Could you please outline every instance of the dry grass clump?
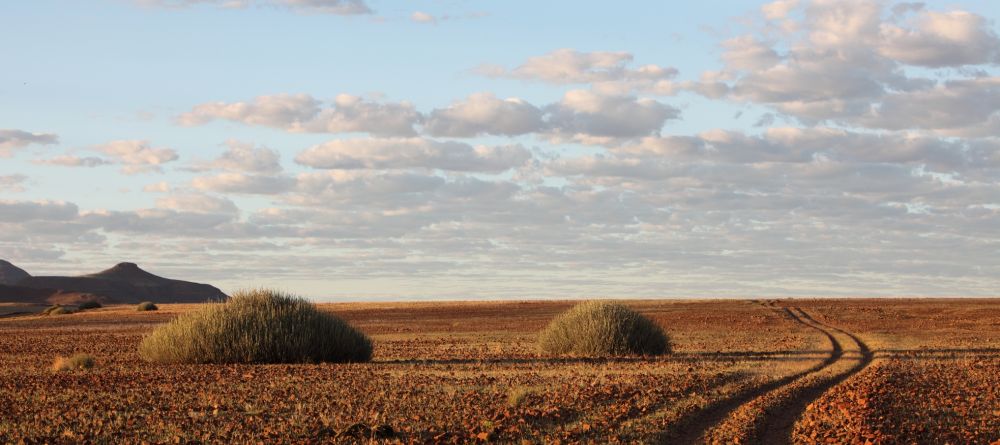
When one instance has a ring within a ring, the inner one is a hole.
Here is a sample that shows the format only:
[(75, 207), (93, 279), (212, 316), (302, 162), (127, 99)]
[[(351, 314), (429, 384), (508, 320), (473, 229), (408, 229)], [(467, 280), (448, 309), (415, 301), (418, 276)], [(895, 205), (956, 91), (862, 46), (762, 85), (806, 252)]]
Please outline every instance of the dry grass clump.
[(528, 398), (536, 394), (536, 388), (525, 386), (517, 386), (508, 390), (508, 396), (507, 400), (508, 404), (511, 408), (517, 408), (526, 403)]
[(45, 309), (43, 312), (44, 315), (62, 315), (71, 314), (75, 312), (73, 309), (64, 306), (58, 305), (54, 305)]
[(51, 370), (55, 372), (88, 369), (92, 368), (95, 364), (95, 359), (91, 354), (79, 353), (68, 358), (64, 357), (57, 357), (52, 365)]
[(565, 355), (588, 356), (656, 355), (670, 353), (669, 340), (665, 333), (655, 322), (622, 304), (600, 301), (592, 301), (578, 304), (566, 312), (558, 316), (542, 331), (539, 341), (539, 348), (544, 353)]
[(95, 309), (103, 307), (101, 303), (92, 300), (83, 302), (78, 305), (78, 310), (84, 310)]
[(154, 311), (158, 310), (158, 308), (154, 303), (147, 301), (146, 302), (142, 302), (137, 305), (136, 308), (137, 311)]
[(301, 298), (270, 290), (240, 290), (224, 303), (212, 304), (198, 311), (185, 314), (158, 328), (145, 338), (140, 346), (140, 355), (147, 361), (162, 363), (281, 363), (322, 362), (359, 362), (371, 360), (372, 344), (368, 337), (336, 316), (321, 312), (311, 303)]

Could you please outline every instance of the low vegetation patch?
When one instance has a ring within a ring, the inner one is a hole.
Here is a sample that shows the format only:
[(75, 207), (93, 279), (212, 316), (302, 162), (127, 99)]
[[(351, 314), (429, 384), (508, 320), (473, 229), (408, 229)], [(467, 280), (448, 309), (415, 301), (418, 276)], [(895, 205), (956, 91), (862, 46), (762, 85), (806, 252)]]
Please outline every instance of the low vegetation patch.
[(517, 386), (510, 389), (508, 393), (508, 405), (512, 408), (517, 408), (525, 404), (529, 397), (536, 395), (536, 388), (525, 386)]
[(619, 303), (598, 301), (580, 303), (568, 311), (558, 316), (542, 331), (539, 341), (539, 348), (543, 353), (563, 355), (588, 356), (656, 355), (670, 353), (669, 339), (660, 326), (645, 316)]
[(372, 353), (372, 342), (367, 336), (336, 316), (319, 311), (313, 304), (301, 298), (270, 290), (248, 290), (235, 293), (227, 302), (212, 304), (198, 311), (185, 314), (153, 331), (140, 345), (140, 354), (145, 360), (160, 363), (270, 363), (361, 362), (370, 360)]
[(91, 354), (79, 353), (68, 358), (60, 356), (56, 358), (51, 368), (55, 372), (76, 370), (89, 369), (95, 365), (95, 359)]
[(136, 308), (137, 311), (154, 311), (158, 310), (158, 308), (154, 303), (150, 302), (146, 301), (148, 302), (142, 302), (137, 305)]
[(96, 301), (86, 301), (79, 304), (78, 307), (79, 310), (85, 310), (101, 308), (102, 304)]
[(71, 314), (75, 312), (74, 310), (68, 307), (63, 306), (59, 305), (54, 305), (45, 309), (43, 312), (44, 315), (62, 315)]

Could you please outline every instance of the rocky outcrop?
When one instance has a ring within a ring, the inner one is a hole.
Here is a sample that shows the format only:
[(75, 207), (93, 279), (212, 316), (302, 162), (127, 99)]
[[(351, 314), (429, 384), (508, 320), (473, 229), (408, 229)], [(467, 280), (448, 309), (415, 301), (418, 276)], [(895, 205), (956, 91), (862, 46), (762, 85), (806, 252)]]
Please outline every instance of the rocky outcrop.
[(193, 303), (224, 299), (228, 297), (217, 288), (210, 285), (170, 279), (157, 276), (143, 270), (133, 263), (122, 263), (98, 273), (73, 277), (55, 276), (31, 276), (18, 282), (17, 286), (36, 289), (52, 289), (65, 293), (73, 293), (90, 294), (98, 297), (102, 301), (112, 303), (136, 303), (144, 301), (152, 301), (158, 303)]

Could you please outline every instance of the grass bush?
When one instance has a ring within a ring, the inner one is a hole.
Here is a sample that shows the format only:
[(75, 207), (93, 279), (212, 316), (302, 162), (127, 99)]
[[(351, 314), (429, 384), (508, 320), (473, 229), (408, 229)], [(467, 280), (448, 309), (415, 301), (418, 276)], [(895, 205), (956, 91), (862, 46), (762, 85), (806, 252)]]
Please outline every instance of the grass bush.
[(542, 332), (539, 339), (539, 350), (548, 354), (586, 356), (658, 355), (670, 352), (669, 338), (655, 322), (622, 304), (600, 301), (592, 301), (579, 304), (554, 319)]
[(236, 292), (227, 302), (212, 304), (200, 310), (182, 315), (171, 322), (156, 329), (141, 342), (139, 353), (145, 360), (158, 363), (276, 363), (359, 362), (371, 360), (372, 344), (368, 337), (336, 316), (321, 312), (311, 303), (301, 298), (275, 291), (262, 289)]
[(84, 369), (91, 369), (95, 364), (95, 358), (89, 354), (79, 353), (67, 358), (61, 356), (56, 358), (51, 368), (54, 372)]
[(58, 305), (54, 305), (45, 309), (43, 312), (44, 315), (62, 315), (71, 314), (75, 312), (73, 309), (64, 306)]
[(137, 305), (136, 308), (137, 311), (154, 311), (158, 310), (158, 308), (154, 303), (147, 301), (146, 302), (142, 302)]
[(81, 303), (77, 306), (78, 310), (84, 310), (95, 309), (103, 307), (102, 304), (96, 301), (86, 301)]

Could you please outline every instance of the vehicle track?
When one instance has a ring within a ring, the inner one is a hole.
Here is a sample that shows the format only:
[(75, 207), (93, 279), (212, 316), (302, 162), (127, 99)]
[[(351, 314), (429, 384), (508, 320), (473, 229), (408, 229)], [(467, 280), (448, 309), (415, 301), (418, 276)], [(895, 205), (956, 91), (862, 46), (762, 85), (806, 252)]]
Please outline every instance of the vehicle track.
[(761, 427), (756, 429), (749, 443), (780, 444), (790, 443), (792, 428), (807, 406), (827, 390), (863, 369), (871, 362), (874, 353), (854, 334), (818, 321), (800, 308), (779, 307), (774, 301), (757, 302), (766, 307), (782, 312), (792, 320), (816, 330), (826, 336), (830, 344), (829, 356), (808, 369), (738, 393), (718, 401), (695, 413), (689, 418), (682, 419), (658, 438), (661, 443), (680, 444), (707, 443), (707, 433), (715, 426), (721, 423), (739, 408), (771, 392), (791, 384), (807, 376), (824, 370), (845, 359), (843, 346), (833, 332), (850, 338), (860, 355), (859, 363), (847, 370), (799, 389), (789, 398), (767, 412)]
[[(869, 347), (859, 338), (854, 334), (833, 326), (818, 321), (800, 308), (787, 309), (800, 323), (804, 323), (822, 331), (829, 336), (833, 336), (830, 331), (837, 332), (849, 338), (854, 344), (859, 355), (858, 363), (844, 371), (827, 378), (822, 379), (797, 390), (792, 397), (784, 401), (772, 412), (767, 416), (761, 428), (757, 431), (759, 442), (766, 444), (784, 444), (791, 443), (791, 435), (794, 425), (811, 402), (817, 399), (825, 392), (868, 366), (872, 360), (874, 356)], [(843, 354), (838, 354), (838, 361), (842, 358)]]

